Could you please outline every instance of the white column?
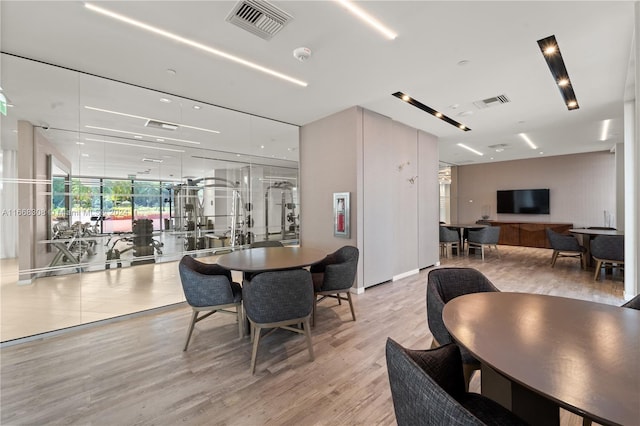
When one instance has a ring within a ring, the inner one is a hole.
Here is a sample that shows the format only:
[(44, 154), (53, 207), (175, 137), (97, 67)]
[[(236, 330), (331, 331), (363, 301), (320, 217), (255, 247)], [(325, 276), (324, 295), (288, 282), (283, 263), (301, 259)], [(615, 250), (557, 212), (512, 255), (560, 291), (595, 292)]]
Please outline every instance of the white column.
[(640, 2), (635, 2), (635, 23), (634, 46), (631, 55), (635, 58), (636, 68), (632, 70), (635, 83), (635, 93), (628, 94), (624, 106), (625, 190), (625, 221), (624, 225), (625, 235), (625, 272), (624, 297), (628, 300), (640, 293), (640, 271), (638, 267), (638, 256), (640, 252), (638, 246), (640, 239), (640, 214), (638, 195), (640, 188), (640, 130), (640, 118), (637, 113), (640, 109), (640, 67), (637, 63), (637, 59), (640, 58)]

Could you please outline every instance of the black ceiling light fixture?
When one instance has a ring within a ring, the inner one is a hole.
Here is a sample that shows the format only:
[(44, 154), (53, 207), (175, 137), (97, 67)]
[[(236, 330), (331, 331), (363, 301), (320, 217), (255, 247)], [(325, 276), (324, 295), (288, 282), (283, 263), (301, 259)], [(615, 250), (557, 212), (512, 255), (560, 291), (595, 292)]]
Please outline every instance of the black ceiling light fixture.
[(575, 110), (579, 108), (579, 106), (567, 71), (558, 44), (554, 35), (538, 40), (537, 42), (563, 98), (568, 109)]
[(470, 131), (471, 129), (467, 127), (463, 124), (456, 121), (450, 118), (428, 106), (423, 104), (410, 96), (402, 92), (396, 92), (392, 94), (392, 95), (440, 119), (464, 131)]

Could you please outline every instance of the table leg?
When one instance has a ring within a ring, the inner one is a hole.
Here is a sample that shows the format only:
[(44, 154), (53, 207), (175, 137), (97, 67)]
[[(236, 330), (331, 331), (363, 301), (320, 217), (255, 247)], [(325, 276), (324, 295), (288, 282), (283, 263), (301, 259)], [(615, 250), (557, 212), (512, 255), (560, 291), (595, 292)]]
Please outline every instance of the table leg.
[(559, 411), (559, 406), (548, 399), (518, 384), (513, 382), (491, 368), (483, 364), (481, 367), (481, 393), (504, 406), (532, 426), (559, 426), (560, 422)]

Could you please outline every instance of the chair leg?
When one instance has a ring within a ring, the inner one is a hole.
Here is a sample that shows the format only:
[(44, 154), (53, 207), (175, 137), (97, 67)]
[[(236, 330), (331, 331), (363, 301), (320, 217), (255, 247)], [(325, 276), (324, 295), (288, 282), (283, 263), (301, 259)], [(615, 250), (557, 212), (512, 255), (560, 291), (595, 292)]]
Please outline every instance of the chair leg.
[(481, 257), (482, 261), (484, 261), (485, 255), (485, 246), (483, 243), (481, 246)]
[(317, 296), (318, 295), (314, 294), (314, 301), (312, 311), (312, 320), (311, 324), (314, 328), (315, 324), (315, 318), (317, 306), (317, 300), (318, 302)]
[(500, 260), (501, 258), (501, 256), (499, 251), (497, 245), (494, 245), (496, 252), (497, 255)]
[(237, 319), (239, 327), (239, 336), (241, 339), (244, 335), (244, 321), (245, 321), (243, 313), (243, 308), (242, 304), (238, 304), (236, 310), (237, 308)]
[(191, 336), (196, 322), (197, 322), (198, 311), (194, 310), (193, 309), (191, 320), (186, 339), (183, 351), (186, 351), (188, 347), (190, 339)]
[(554, 267), (560, 251), (554, 250), (552, 257), (551, 265), (552, 269)]
[(348, 300), (352, 315), (353, 321), (356, 321), (356, 317), (355, 312), (352, 301), (352, 299), (350, 291), (347, 291), (347, 296)]
[(250, 370), (252, 375), (254, 374), (257, 355), (258, 346), (261, 332), (261, 329), (254, 324), (252, 324), (253, 342), (253, 344), (251, 362)]
[(314, 361), (315, 358), (314, 353), (311, 337), (309, 319), (310, 318), (306, 317), (303, 322), (304, 333), (306, 338), (310, 357), (310, 361)]
[(468, 392), (471, 379), (475, 371), (478, 369), (476, 365), (468, 364), (463, 364), (463, 373), (465, 384), (465, 388), (467, 392)]
[(597, 263), (595, 268), (594, 281), (598, 280), (600, 273), (601, 268), (602, 266), (602, 262), (601, 260), (597, 260)]

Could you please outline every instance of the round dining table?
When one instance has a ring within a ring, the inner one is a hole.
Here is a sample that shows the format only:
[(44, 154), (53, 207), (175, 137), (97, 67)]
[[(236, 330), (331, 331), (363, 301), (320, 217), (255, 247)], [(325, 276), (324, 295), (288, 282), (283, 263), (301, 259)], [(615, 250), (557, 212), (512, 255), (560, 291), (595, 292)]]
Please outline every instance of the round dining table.
[(481, 392), (505, 406), (531, 424), (550, 425), (559, 424), (559, 406), (603, 425), (640, 425), (640, 311), (633, 309), (588, 301), (538, 294), (498, 292), (487, 292), (464, 295), (453, 299), (445, 305), (443, 312), (444, 323), (456, 342), (467, 348), (481, 363)]
[(295, 269), (309, 266), (324, 259), (328, 255), (324, 251), (316, 249), (304, 247), (262, 247), (236, 251), (222, 255), (217, 259), (217, 263), (226, 269), (245, 272), (261, 272), (278, 270)]

